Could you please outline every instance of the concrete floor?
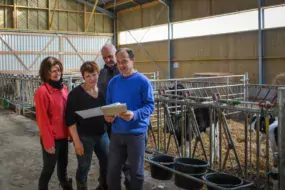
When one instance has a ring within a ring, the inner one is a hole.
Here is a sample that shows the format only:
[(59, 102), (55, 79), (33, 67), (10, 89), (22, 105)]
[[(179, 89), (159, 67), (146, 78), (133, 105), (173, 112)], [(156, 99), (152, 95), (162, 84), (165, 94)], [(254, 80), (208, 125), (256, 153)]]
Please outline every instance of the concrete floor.
[[(42, 157), (40, 144), (36, 122), (23, 116), (15, 114), (14, 112), (0, 108), (0, 190), (37, 190), (38, 179), (42, 166)], [(171, 181), (166, 181), (166, 182), (155, 180), (151, 178), (149, 172), (146, 171), (146, 175), (144, 189), (148, 190), (155, 189), (169, 189), (173, 190), (178, 189)], [(98, 169), (98, 162), (96, 157), (94, 156), (91, 169), (89, 173), (88, 181), (89, 189), (95, 189), (97, 185)], [(69, 158), (68, 173), (70, 177), (72, 177), (74, 182), (75, 174), (77, 163), (76, 157), (74, 151), (73, 145), (69, 143)], [(49, 185), (50, 189), (55, 190), (60, 190), (56, 175), (56, 171), (55, 171)], [(75, 189), (75, 183), (73, 183)]]

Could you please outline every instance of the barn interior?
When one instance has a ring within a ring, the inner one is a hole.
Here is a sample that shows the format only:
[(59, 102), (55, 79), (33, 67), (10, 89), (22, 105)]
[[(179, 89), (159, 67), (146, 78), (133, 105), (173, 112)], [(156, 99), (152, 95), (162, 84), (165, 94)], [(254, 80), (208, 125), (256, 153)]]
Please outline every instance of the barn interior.
[[(285, 129), (282, 119), (285, 114), (283, 99), (285, 95), (284, 87), (285, 59), (284, 53), (285, 45), (285, 0), (104, 0), (0, 0), (0, 150), (0, 189), (6, 190), (27, 189), (37, 189), (37, 182), (42, 166), (42, 161), (38, 129), (35, 119), (34, 93), (41, 83), (38, 73), (41, 61), (48, 56), (54, 56), (64, 64), (64, 81), (69, 91), (83, 82), (79, 69), (84, 61), (95, 61), (102, 70), (105, 64), (100, 50), (107, 43), (114, 44), (117, 49), (127, 47), (135, 52), (135, 68), (149, 78), (154, 90), (155, 110), (151, 117), (151, 126), (148, 131), (148, 143), (145, 155), (145, 189), (190, 189), (197, 184), (197, 189), (285, 189), (285, 170)], [(270, 117), (278, 118), (278, 152), (273, 151), (270, 136), (271, 123), (267, 122)], [(179, 165), (194, 167), (186, 161), (195, 159), (202, 162), (201, 167), (206, 172), (194, 174), (186, 170), (177, 169)], [(208, 134), (199, 128), (199, 119), (196, 113), (197, 108), (208, 108), (203, 114), (208, 116)], [(94, 190), (97, 184), (98, 159), (94, 156), (88, 183)], [(70, 161), (68, 171), (75, 177), (76, 159), (72, 144), (70, 144)], [(214, 179), (220, 178), (231, 183), (226, 187), (217, 181), (210, 181), (211, 174)], [(52, 189), (60, 189), (54, 173), (51, 183)], [(257, 119), (256, 126), (265, 125), (265, 132), (258, 127), (252, 130), (254, 115)], [(266, 122), (261, 122), (260, 118), (264, 118)], [(190, 140), (184, 140), (189, 134)], [(217, 152), (217, 143), (220, 148)]]

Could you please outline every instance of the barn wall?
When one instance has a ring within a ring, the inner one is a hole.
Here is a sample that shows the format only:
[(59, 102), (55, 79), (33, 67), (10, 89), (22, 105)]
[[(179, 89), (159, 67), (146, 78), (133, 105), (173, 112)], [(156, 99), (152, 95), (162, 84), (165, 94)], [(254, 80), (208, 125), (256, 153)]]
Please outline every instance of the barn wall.
[[(52, 18), (53, 12), (55, 5), (56, 0), (17, 0), (14, 5), (12, 0), (0, 0), (0, 29), (34, 30), (39, 31), (43, 31), (47, 30), (58, 31), (84, 32), (101, 33), (113, 33), (113, 20), (102, 14), (97, 12), (95, 12), (91, 19), (89, 26), (87, 30), (86, 29), (87, 24), (90, 17), (91, 9), (87, 8), (83, 5), (73, 0), (58, 0), (56, 6), (55, 13), (53, 19)], [(48, 26), (52, 19), (52, 24), (51, 28)], [(16, 12), (16, 17), (13, 16), (14, 9)]]
[[(194, 73), (201, 72), (220, 72), (236, 74), (243, 74), (248, 71), (250, 82), (256, 83), (258, 80), (258, 35), (257, 31), (249, 31), (251, 32), (246, 32), (230, 34), (199, 37), (173, 40), (174, 57), (173, 61), (178, 63), (179, 67), (174, 69), (174, 76), (179, 78), (182, 77), (192, 77)], [(285, 28), (281, 28), (277, 29), (265, 30), (264, 35), (264, 46), (265, 44), (264, 55), (265, 82), (270, 83), (277, 74), (285, 71), (285, 58), (284, 54), (285, 44)], [(145, 48), (161, 68), (167, 75), (168, 69), (167, 57), (168, 53), (168, 44), (166, 40), (158, 42), (144, 43), (142, 47), (134, 44), (123, 46), (134, 49), (136, 56), (136, 67), (142, 72), (148, 72), (160, 70), (147, 56), (143, 48)]]
[[(195, 19), (223, 14), (228, 14), (234, 12), (243, 11), (252, 9), (256, 9), (258, 7), (257, 0), (230, 0), (230, 4), (228, 0), (172, 0), (172, 7), (173, 11), (172, 16), (172, 22), (177, 22), (185, 20)], [(167, 16), (168, 12), (166, 7), (162, 4), (157, 1), (148, 5), (140, 6), (133, 8), (125, 10), (119, 12), (119, 19), (121, 24), (119, 26), (119, 31), (123, 31), (127, 30), (140, 28), (154, 25), (167, 24)], [(264, 0), (264, 6), (271, 6), (280, 4), (284, 3), (284, 0)]]

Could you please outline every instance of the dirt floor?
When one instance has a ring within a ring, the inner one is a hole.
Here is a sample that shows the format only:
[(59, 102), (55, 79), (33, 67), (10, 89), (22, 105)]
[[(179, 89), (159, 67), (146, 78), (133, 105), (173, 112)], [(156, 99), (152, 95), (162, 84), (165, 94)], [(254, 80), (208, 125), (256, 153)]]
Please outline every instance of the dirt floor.
[[(42, 157), (39, 137), (36, 122), (33, 120), (17, 114), (9, 110), (0, 108), (0, 182), (0, 190), (37, 190), (38, 179), (42, 168)], [(149, 171), (145, 171), (145, 179), (144, 190), (166, 189), (177, 190), (180, 188), (175, 187), (172, 181), (159, 181), (151, 178)], [(77, 162), (74, 150), (73, 145), (69, 143), (69, 160), (68, 171), (69, 177), (73, 178), (73, 188), (75, 189), (75, 175), (77, 166)], [(97, 187), (98, 167), (98, 161), (95, 155), (94, 157), (88, 178), (89, 190), (93, 190)], [(50, 182), (49, 187), (52, 190), (60, 190), (59, 185), (55, 171)]]
[[(7, 110), (0, 109), (0, 150), (1, 148), (0, 157), (0, 190), (14, 190), (18, 189), (25, 190), (32, 190), (37, 189), (38, 178), (42, 168), (42, 157), (40, 144), (36, 122)], [(77, 163), (72, 145), (70, 143), (69, 150), (69, 157), (68, 174), (72, 177), (74, 177)], [(95, 188), (97, 182), (96, 178), (98, 171), (97, 172), (98, 165), (95, 158), (89, 175), (89, 184)], [(50, 189), (59, 190), (59, 183), (58, 183), (55, 171), (50, 182)]]
[[(37, 188), (38, 179), (42, 166), (42, 156), (38, 133), (37, 126), (34, 120), (25, 117), (8, 110), (0, 108), (0, 186), (0, 190), (36, 190)], [(244, 124), (232, 120), (228, 120), (228, 123), (243, 169), (245, 164), (244, 157)], [(155, 180), (150, 177), (149, 164), (145, 163), (146, 177), (144, 189), (169, 189), (173, 190), (178, 189), (174, 184), (173, 179), (170, 181), (161, 181)], [(91, 169), (89, 174), (88, 183), (91, 190), (96, 188), (97, 184), (98, 168), (98, 162), (96, 156), (94, 156)], [(256, 144), (255, 133), (252, 133), (252, 161), (247, 163), (252, 166), (249, 168), (248, 179), (254, 179), (255, 177), (256, 170), (254, 166), (256, 162)], [(74, 181), (77, 164), (77, 162), (72, 143), (69, 146), (69, 157), (68, 174), (72, 177)], [(50, 182), (50, 189), (55, 190), (61, 189), (57, 180), (56, 173), (55, 171)], [(228, 161), (227, 164), (227, 171), (235, 173), (237, 166), (232, 153), (231, 154), (232, 162)], [(260, 161), (260, 174), (264, 179), (266, 165), (265, 158), (261, 156)], [(202, 140), (205, 145), (208, 156), (210, 155), (208, 149), (209, 143), (208, 136), (202, 133)], [(174, 143), (172, 142), (170, 146), (169, 153), (177, 157), (176, 150)], [(195, 157), (203, 159), (201, 148), (198, 147), (198, 151)], [(153, 139), (149, 135), (148, 148), (153, 148)], [(225, 146), (223, 147), (223, 160), (226, 152)], [(161, 147), (164, 143), (163, 138), (161, 138)], [(265, 151), (265, 147), (263, 143), (263, 151)], [(161, 137), (163, 137), (163, 132), (161, 132)]]

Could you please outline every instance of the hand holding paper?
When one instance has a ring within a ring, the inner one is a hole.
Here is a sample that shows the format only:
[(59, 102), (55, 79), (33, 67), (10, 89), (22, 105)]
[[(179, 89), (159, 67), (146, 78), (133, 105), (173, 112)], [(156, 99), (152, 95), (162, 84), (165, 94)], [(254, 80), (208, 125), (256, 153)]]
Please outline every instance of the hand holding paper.
[(126, 104), (117, 103), (113, 103), (115, 104), (112, 104), (101, 107), (101, 110), (105, 116), (115, 116), (119, 114), (127, 111), (127, 107)]
[(117, 116), (104, 116), (105, 120), (110, 123), (113, 122), (116, 117)]
[(118, 116), (127, 121), (129, 121), (133, 119), (134, 115), (134, 113), (133, 112), (128, 110), (129, 111), (124, 112), (119, 114)]

